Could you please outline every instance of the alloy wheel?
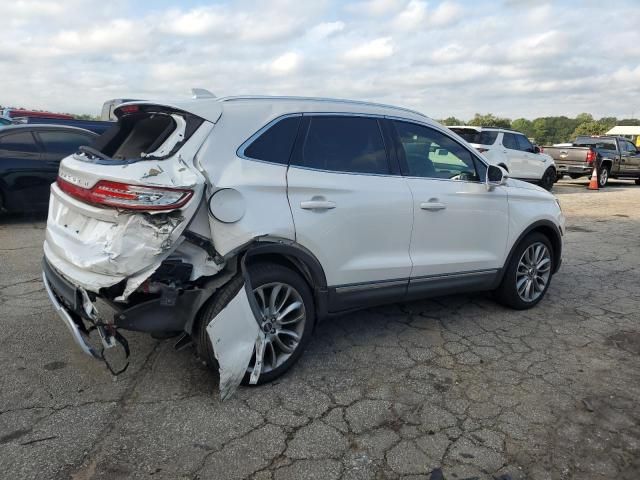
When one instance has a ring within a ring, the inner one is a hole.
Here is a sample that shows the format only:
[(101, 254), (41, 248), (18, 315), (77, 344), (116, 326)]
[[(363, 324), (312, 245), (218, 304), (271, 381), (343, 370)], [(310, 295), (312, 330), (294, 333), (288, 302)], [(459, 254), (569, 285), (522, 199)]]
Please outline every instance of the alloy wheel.
[(608, 179), (608, 169), (606, 168), (602, 168), (599, 178), (599, 185), (600, 187), (604, 187), (607, 183)]
[[(259, 324), (265, 335), (266, 342), (263, 361), (262, 373), (266, 373), (276, 369), (284, 363), (300, 345), (306, 321), (306, 313), (303, 300), (299, 292), (289, 284), (274, 282), (256, 287), (254, 291), (260, 313)], [(252, 372), (255, 358), (249, 366), (248, 370)]]
[(535, 242), (528, 247), (523, 253), (519, 261), (516, 273), (516, 287), (519, 297), (526, 302), (532, 302), (538, 299), (544, 291), (549, 281), (551, 273), (551, 255), (546, 245), (541, 242)]

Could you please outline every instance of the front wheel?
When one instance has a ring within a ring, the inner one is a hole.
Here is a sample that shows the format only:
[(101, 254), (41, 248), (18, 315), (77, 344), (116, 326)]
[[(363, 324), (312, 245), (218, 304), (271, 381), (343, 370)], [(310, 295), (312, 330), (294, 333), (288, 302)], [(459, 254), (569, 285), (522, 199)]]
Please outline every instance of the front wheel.
[(554, 260), (552, 247), (547, 237), (540, 233), (534, 232), (524, 238), (516, 248), (507, 266), (501, 283), (495, 293), (498, 301), (505, 305), (518, 310), (529, 309), (536, 305), (544, 296), (550, 284)]
[(540, 182), (540, 186), (542, 186), (545, 190), (550, 191), (552, 188), (556, 180), (556, 173), (555, 168), (549, 167), (544, 173)]

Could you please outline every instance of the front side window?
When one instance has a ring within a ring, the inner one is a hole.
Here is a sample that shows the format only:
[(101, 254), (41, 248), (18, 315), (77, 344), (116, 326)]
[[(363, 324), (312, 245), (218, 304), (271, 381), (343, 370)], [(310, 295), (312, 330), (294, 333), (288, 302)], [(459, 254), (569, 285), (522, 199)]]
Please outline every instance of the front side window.
[(282, 119), (278, 121), (264, 132), (247, 147), (244, 151), (244, 155), (249, 158), (275, 163), (287, 165), (296, 137), (301, 116), (295, 116)]
[(502, 143), (505, 148), (514, 150), (518, 150), (520, 149), (515, 135), (511, 133), (504, 132), (503, 134), (503, 138)]
[(390, 174), (389, 165), (381, 130), (376, 118), (340, 116), (315, 116), (310, 118), (309, 125), (305, 136), (301, 154), (296, 158), (292, 159), (292, 164), (304, 167), (330, 171), (369, 174)]
[(406, 176), (472, 181), (483, 181), (486, 174), (486, 166), (472, 155), (467, 149), (448, 136), (434, 129), (412, 123), (400, 121), (393, 121), (401, 148), (397, 149), (399, 159), (402, 171)]
[(66, 156), (77, 151), (80, 146), (88, 146), (93, 143), (93, 139), (88, 135), (75, 132), (57, 131), (40, 131), (38, 135), (47, 153), (57, 154)]
[(5, 135), (0, 138), (0, 150), (12, 151), (16, 152), (37, 153), (38, 149), (36, 145), (33, 137), (30, 132), (21, 132)]

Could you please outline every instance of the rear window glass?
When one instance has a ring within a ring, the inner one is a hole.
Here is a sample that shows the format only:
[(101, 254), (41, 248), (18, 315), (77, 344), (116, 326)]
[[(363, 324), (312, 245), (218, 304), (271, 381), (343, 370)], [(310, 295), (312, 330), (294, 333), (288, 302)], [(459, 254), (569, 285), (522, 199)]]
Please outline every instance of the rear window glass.
[(296, 159), (296, 164), (307, 167), (338, 172), (348, 172), (370, 174), (389, 174), (389, 167), (386, 152), (380, 128), (377, 119), (362, 117), (335, 116), (319, 116), (311, 118), (303, 146), (301, 159)]
[(21, 132), (19, 133), (13, 133), (0, 137), (0, 149), (9, 151), (33, 153), (37, 153), (38, 149), (36, 145), (33, 137), (30, 132)]
[(493, 145), (497, 139), (498, 133), (497, 131), (478, 131), (474, 129), (455, 128), (451, 129), (469, 143), (485, 145)]
[(580, 147), (593, 147), (608, 150), (615, 151), (617, 150), (615, 140), (605, 140), (594, 138), (595, 139), (585, 138), (578, 138), (574, 145)]
[(264, 132), (244, 150), (244, 155), (249, 158), (270, 162), (282, 164), (288, 164), (289, 159), (295, 140), (301, 116), (296, 116), (282, 119), (273, 125)]
[(77, 151), (79, 146), (90, 146), (94, 139), (87, 135), (75, 132), (53, 131), (43, 131), (37, 133), (44, 146), (46, 152), (64, 155), (68, 155)]

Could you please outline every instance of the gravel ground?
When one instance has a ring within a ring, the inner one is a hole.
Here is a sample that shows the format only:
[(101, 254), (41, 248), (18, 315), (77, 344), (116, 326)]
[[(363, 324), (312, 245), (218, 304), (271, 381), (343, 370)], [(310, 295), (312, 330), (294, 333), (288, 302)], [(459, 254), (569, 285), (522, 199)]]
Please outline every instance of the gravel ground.
[(441, 467), (447, 479), (490, 479), (506, 473), (517, 479), (640, 479), (640, 189), (631, 182), (617, 182), (601, 192), (587, 192), (585, 181), (561, 181), (555, 188), (568, 220), (563, 267), (554, 278), (545, 300), (533, 310), (518, 313), (496, 305), (487, 294), (459, 295), (368, 310), (323, 322), (300, 363), (278, 382), (256, 388), (241, 388), (231, 400), (221, 404), (217, 394), (217, 377), (202, 366), (191, 349), (175, 352), (170, 341), (158, 341), (144, 335), (128, 334), (133, 353), (129, 371), (114, 379), (103, 366), (80, 353), (50, 305), (39, 276), (44, 219), (8, 217), (0, 220), (0, 308), (3, 333), (0, 342), (0, 476), (9, 479), (110, 479), (133, 478), (174, 479), (427, 479), (432, 469)]

